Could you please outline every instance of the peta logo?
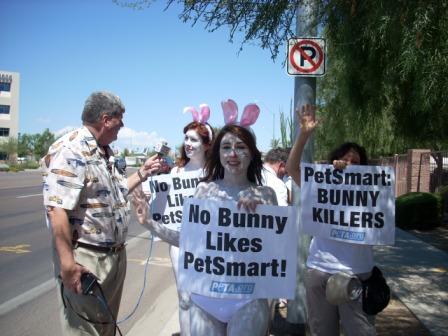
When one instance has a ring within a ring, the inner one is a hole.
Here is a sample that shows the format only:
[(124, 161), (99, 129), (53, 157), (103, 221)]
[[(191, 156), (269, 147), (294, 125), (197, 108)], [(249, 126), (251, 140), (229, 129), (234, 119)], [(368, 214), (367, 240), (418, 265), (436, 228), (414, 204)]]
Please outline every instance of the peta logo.
[(226, 282), (222, 282), (212, 281), (210, 288), (211, 293), (212, 292), (220, 293), (233, 294), (250, 294), (254, 293), (255, 283), (240, 283)]
[(331, 237), (347, 240), (358, 241), (364, 241), (365, 239), (365, 232), (357, 232), (342, 230), (335, 229), (331, 230)]

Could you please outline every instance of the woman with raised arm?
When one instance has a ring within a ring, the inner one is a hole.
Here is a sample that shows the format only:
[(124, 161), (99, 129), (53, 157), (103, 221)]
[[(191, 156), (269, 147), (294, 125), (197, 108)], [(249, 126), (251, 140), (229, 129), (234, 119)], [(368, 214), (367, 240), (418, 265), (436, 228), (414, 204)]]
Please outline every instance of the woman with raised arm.
[[(338, 336), (341, 324), (345, 336), (363, 335), (370, 336), (376, 334), (374, 323), (374, 315), (367, 315), (363, 310), (361, 300), (349, 301), (335, 305), (328, 302), (326, 295), (327, 280), (334, 274), (341, 272), (356, 275), (361, 281), (369, 278), (374, 264), (372, 246), (346, 243), (314, 236), (311, 242), (304, 281), (305, 285), (309, 327), (312, 335), (323, 336)], [(301, 131), (292, 148), (287, 163), (287, 170), (294, 181), (300, 186), (300, 164), (304, 146), (318, 124), (315, 118), (315, 107), (310, 105), (304, 105), (298, 117), (300, 123)], [(367, 165), (367, 156), (364, 148), (355, 143), (345, 143), (333, 151), (329, 158), (331, 163), (338, 169), (345, 169), (347, 165)], [(306, 203), (302, 201), (302, 207), (307, 207)]]

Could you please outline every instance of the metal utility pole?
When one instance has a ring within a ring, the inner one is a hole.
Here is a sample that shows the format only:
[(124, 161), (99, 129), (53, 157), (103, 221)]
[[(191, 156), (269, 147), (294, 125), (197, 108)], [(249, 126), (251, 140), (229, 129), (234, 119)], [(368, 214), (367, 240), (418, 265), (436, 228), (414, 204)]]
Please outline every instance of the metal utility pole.
[[(299, 234), (297, 276), (297, 284), (294, 300), (288, 300), (287, 309), (287, 321), (294, 324), (305, 325), (307, 319), (305, 290), (303, 281), (310, 242), (311, 238), (307, 235), (302, 234), (300, 216), (301, 216), (300, 197), (300, 190), (293, 182), (293, 204), (298, 207)], [(316, 105), (316, 77), (295, 77), (294, 88), (294, 102), (295, 110), (301, 110), (302, 106), (307, 104)], [(299, 7), (297, 13), (297, 24), (296, 33), (298, 37), (315, 37), (317, 34), (317, 28), (311, 26), (314, 21), (314, 10), (312, 1), (304, 1)], [(311, 137), (305, 147), (302, 157), (302, 162), (313, 162), (313, 147), (314, 139)], [(297, 117), (297, 113), (294, 113), (294, 124), (299, 125)], [(295, 138), (300, 134), (300, 127), (297, 127)]]

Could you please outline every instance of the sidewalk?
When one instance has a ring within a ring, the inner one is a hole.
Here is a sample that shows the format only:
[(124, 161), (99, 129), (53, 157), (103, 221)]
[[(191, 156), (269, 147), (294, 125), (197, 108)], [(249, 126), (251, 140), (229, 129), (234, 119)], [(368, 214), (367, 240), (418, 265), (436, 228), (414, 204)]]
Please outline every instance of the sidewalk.
[(447, 335), (448, 323), (448, 254), (424, 242), (413, 235), (397, 228), (395, 246), (376, 248), (375, 253), (375, 260), (383, 271), (386, 279), (393, 293), (416, 317), (428, 330), (432, 336)]
[(162, 295), (160, 295), (158, 300), (151, 305), (141, 319), (135, 323), (131, 330), (125, 335), (130, 336), (144, 336), (148, 335), (157, 336), (170, 336), (175, 333), (180, 331), (178, 315), (178, 303), (176, 287), (174, 283), (172, 286), (168, 287)]
[[(375, 247), (375, 258), (377, 265), (381, 268), (392, 291), (394, 298), (391, 302), (390, 311), (393, 311), (395, 305), (403, 303), (406, 307), (427, 330), (431, 336), (438, 336), (447, 335), (448, 323), (448, 253), (438, 249), (424, 242), (413, 235), (397, 228), (396, 233), (396, 242), (394, 246), (380, 247)], [(170, 336), (179, 330), (176, 290), (173, 285), (163, 297), (163, 301), (153, 303), (142, 319), (137, 322), (127, 335), (132, 336), (146, 336), (151, 329), (151, 335)], [(403, 310), (395, 309), (397, 315), (392, 322), (380, 334), (393, 336), (398, 335)], [(382, 321), (378, 317), (378, 322)]]

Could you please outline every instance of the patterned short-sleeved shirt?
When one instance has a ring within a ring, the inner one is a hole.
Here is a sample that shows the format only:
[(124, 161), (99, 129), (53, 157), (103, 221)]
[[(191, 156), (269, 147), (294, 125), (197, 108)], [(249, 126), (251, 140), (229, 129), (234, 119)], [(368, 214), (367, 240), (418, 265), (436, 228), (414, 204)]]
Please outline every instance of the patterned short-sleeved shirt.
[(65, 135), (50, 146), (48, 153), (41, 161), (43, 172), (43, 187), (44, 205), (63, 208), (67, 211), (72, 231), (72, 240), (97, 245), (112, 245), (124, 243), (127, 235), (130, 210), (126, 198), (128, 193), (126, 177), (124, 172), (119, 172), (113, 163), (114, 159), (112, 151), (109, 147), (101, 148), (94, 137), (86, 127), (82, 127)]

